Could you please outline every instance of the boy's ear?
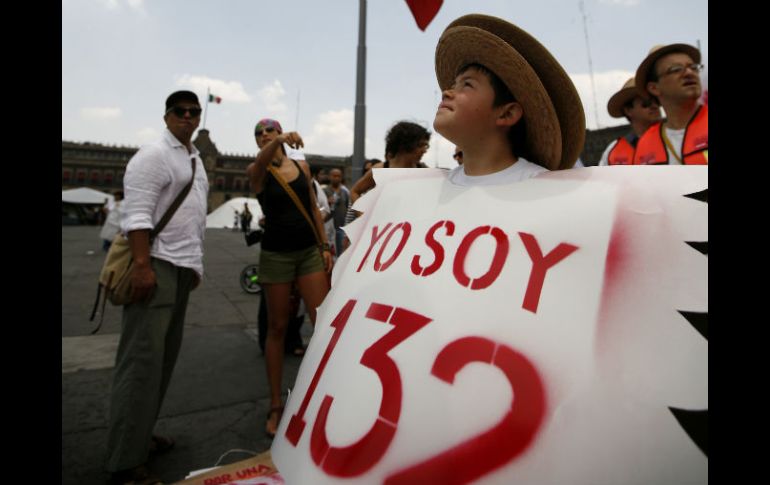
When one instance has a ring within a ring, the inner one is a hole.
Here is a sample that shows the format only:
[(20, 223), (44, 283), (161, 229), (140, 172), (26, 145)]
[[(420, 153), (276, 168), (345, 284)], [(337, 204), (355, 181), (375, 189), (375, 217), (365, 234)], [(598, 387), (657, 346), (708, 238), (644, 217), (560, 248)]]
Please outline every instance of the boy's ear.
[(498, 107), (499, 111), (499, 114), (496, 122), (498, 126), (502, 126), (509, 127), (514, 125), (523, 117), (523, 107), (517, 102), (510, 102)]

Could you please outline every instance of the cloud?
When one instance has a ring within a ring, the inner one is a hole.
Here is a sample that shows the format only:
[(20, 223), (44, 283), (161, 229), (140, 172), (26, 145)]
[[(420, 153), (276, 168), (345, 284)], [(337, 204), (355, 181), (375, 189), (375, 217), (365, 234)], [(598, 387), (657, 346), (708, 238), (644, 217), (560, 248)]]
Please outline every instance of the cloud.
[[(145, 13), (144, 6), (144, 0), (125, 0), (125, 4), (130, 8), (136, 11), (140, 12)], [(99, 0), (99, 2), (107, 8), (111, 10), (115, 10), (119, 8), (121, 3), (119, 0)]]
[(307, 136), (303, 136), (306, 152), (317, 154), (335, 154), (343, 156), (351, 155), (353, 151), (354, 123), (354, 112), (348, 108), (335, 111), (333, 110), (322, 113), (317, 119), (313, 126), (311, 133)]
[(176, 85), (181, 88), (185, 88), (195, 92), (201, 97), (200, 101), (205, 104), (206, 100), (204, 98), (207, 88), (211, 94), (221, 97), (223, 103), (232, 103), (239, 104), (252, 102), (252, 98), (247, 93), (240, 82), (234, 81), (226, 81), (199, 75), (184, 74), (178, 77), (176, 81)]
[(280, 81), (275, 79), (272, 83), (265, 86), (259, 90), (258, 95), (264, 104), (268, 112), (273, 116), (280, 117), (288, 112), (288, 106), (282, 101), (286, 93)]
[(421, 161), (430, 167), (453, 168), (458, 165), (452, 157), (454, 153), (455, 145), (435, 131), (431, 130), (432, 132), (429, 149), (423, 157)]
[(160, 136), (160, 132), (157, 129), (149, 127), (145, 127), (136, 133), (136, 137), (141, 145), (143, 144), (151, 142), (155, 140)]
[(117, 107), (87, 107), (80, 110), (81, 117), (88, 120), (107, 120), (119, 118), (122, 114), (122, 110)]
[(612, 5), (616, 5), (624, 7), (634, 7), (640, 4), (640, 0), (599, 0), (599, 3), (603, 4)]
[[(594, 74), (594, 82), (596, 93), (596, 103), (594, 99), (591, 81), (589, 74), (569, 74), (581, 98), (586, 119), (586, 128), (593, 130), (601, 127), (616, 126), (626, 123), (625, 118), (620, 119), (612, 118), (607, 111), (607, 104), (611, 96), (621, 89), (623, 85), (627, 80), (635, 75), (632, 71), (614, 70)], [(596, 114), (598, 109), (598, 125)]]
[(106, 8), (111, 9), (116, 9), (118, 6), (118, 1), (116, 0), (99, 0), (101, 4), (103, 4)]

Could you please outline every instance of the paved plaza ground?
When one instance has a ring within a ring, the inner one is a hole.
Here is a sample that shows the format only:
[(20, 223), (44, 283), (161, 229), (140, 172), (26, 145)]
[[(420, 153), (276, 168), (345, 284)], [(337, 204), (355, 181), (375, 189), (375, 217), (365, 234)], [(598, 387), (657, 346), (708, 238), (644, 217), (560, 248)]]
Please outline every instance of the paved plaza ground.
[[(256, 323), (259, 304), (258, 295), (244, 293), (239, 284), (240, 271), (247, 265), (258, 261), (258, 248), (246, 246), (242, 233), (223, 229), (208, 229), (206, 233), (203, 284), (191, 294), (187, 314), (184, 338), (178, 361), (156, 427), (157, 432), (174, 438), (177, 444), (172, 451), (149, 462), (149, 466), (167, 483), (182, 480), (190, 471), (214, 466), (227, 451), (236, 450), (221, 458), (220, 464), (232, 463), (269, 449), (271, 442), (264, 432), (264, 423), (269, 405), (264, 359), (257, 343)], [(96, 293), (97, 278), (104, 256), (97, 226), (62, 226), (62, 483), (66, 485), (102, 484), (108, 477), (104, 469), (111, 377), (118, 342), (121, 308), (107, 304), (103, 326), (96, 336), (88, 335), (95, 325), (88, 321)], [(293, 385), (301, 358), (287, 355), (284, 370), (284, 388)], [(312, 330), (307, 321), (301, 330), (306, 342)]]

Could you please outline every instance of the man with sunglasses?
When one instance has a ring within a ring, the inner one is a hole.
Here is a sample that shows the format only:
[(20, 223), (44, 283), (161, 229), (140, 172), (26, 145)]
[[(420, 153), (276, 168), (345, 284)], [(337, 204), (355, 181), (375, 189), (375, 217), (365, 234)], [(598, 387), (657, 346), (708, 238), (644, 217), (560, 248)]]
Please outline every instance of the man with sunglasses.
[[(111, 474), (110, 483), (154, 483), (158, 481), (147, 469), (145, 464), (150, 454), (169, 450), (175, 444), (171, 439), (153, 435), (153, 429), (181, 346), (186, 308), (190, 291), (197, 287), (203, 273), (202, 257), (208, 190), (208, 178), (198, 151), (190, 141), (199, 124), (201, 111), (196, 93), (178, 90), (167, 97), (164, 118), (167, 128), (158, 140), (142, 147), (128, 163), (123, 181), (125, 198), (122, 207), (121, 230), (128, 238), (133, 260), (131, 276), (132, 300), (123, 307), (121, 333), (113, 375), (107, 448), (107, 469)], [(149, 235), (178, 196), (193, 180), (190, 189), (158, 236), (151, 243)]]
[(661, 111), (657, 100), (647, 97), (642, 97), (635, 86), (634, 79), (630, 77), (619, 91), (610, 98), (607, 107), (610, 116), (617, 118), (625, 117), (629, 122), (631, 129), (627, 134), (611, 142), (607, 147), (601, 157), (597, 166), (632, 165), (636, 147), (640, 137), (653, 124), (661, 121)]
[(667, 120), (652, 125), (640, 138), (634, 158), (634, 164), (708, 165), (708, 106), (700, 104), (701, 90), (700, 72), (702, 68), (700, 52), (695, 47), (685, 44), (671, 44), (653, 48), (637, 69), (635, 83), (642, 90), (644, 95), (650, 95), (657, 99), (665, 111)]

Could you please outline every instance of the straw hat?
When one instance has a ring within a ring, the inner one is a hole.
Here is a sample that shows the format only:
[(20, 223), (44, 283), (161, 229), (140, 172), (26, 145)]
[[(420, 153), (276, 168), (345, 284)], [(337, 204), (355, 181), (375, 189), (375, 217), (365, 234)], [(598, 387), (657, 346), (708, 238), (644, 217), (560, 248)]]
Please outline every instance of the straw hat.
[(608, 102), (607, 109), (610, 115), (615, 118), (619, 118), (624, 117), (623, 106), (627, 103), (631, 101), (636, 97), (642, 97), (641, 93), (637, 90), (635, 83), (634, 78), (629, 78), (621, 89), (612, 96)]
[(691, 45), (678, 43), (679, 44), (659, 45), (654, 46), (649, 52), (647, 56), (638, 67), (635, 77), (635, 85), (647, 96), (646, 85), (650, 78), (650, 74), (655, 62), (661, 57), (674, 52), (687, 54), (692, 58), (695, 63), (700, 63), (701, 59), (701, 55), (699, 50)]
[(581, 100), (569, 76), (550, 53), (533, 37), (519, 28), (499, 18), (477, 14), (472, 14), (461, 17), (450, 23), (443, 33), (436, 48), (435, 67), (438, 81), (442, 90), (451, 88), (458, 70), (469, 63), (477, 63), (486, 67), (496, 74), (508, 88), (522, 106), (527, 127), (526, 142), (533, 162), (552, 170), (572, 168), (582, 149), (585, 138), (585, 118)]

